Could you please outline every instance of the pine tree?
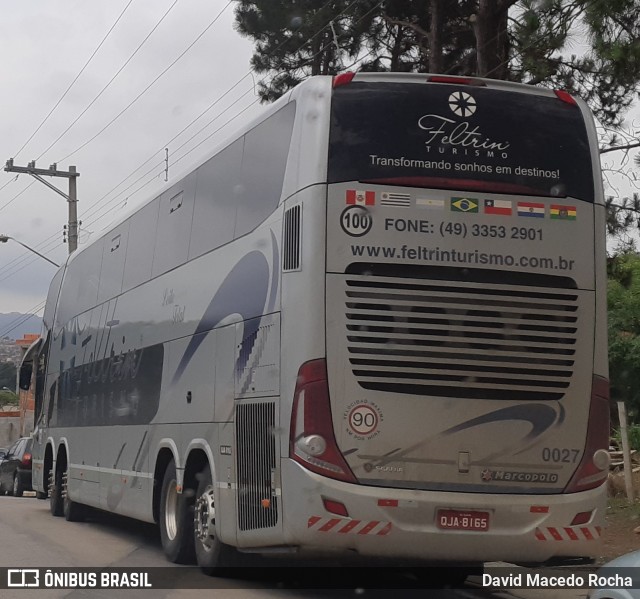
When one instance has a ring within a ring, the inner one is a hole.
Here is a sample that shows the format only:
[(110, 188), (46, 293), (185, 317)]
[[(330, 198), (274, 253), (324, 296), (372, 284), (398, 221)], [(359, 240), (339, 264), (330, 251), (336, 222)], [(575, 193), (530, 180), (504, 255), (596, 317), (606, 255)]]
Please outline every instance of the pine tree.
[[(261, 99), (271, 101), (310, 75), (335, 74), (352, 66), (365, 71), (436, 72), (482, 76), (566, 89), (584, 98), (603, 125), (619, 126), (624, 112), (635, 98), (640, 69), (640, 0), (357, 0), (237, 0), (236, 27), (240, 33), (256, 40), (252, 66), (263, 78), (259, 84)], [(590, 43), (581, 55), (570, 52), (581, 39)]]

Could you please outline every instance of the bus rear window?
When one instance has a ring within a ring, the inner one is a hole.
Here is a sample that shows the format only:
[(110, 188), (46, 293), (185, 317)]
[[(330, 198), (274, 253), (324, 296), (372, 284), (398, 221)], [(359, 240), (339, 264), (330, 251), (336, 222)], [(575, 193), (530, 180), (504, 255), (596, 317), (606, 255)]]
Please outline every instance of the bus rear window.
[(580, 108), (553, 97), (485, 88), (438, 84), (355, 82), (336, 88), (333, 93), (328, 168), (328, 182), (363, 181), (449, 189), (476, 189), (491, 192), (560, 197), (567, 196), (593, 202), (594, 192), (591, 158), (586, 126)]

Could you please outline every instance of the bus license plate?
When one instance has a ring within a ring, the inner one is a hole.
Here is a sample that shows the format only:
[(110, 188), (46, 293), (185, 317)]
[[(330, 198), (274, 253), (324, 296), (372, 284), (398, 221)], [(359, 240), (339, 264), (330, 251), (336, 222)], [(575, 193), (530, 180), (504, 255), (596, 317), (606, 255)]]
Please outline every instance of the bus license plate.
[(442, 509), (437, 511), (437, 526), (442, 529), (475, 531), (485, 531), (489, 530), (489, 513), (478, 511), (467, 511)]

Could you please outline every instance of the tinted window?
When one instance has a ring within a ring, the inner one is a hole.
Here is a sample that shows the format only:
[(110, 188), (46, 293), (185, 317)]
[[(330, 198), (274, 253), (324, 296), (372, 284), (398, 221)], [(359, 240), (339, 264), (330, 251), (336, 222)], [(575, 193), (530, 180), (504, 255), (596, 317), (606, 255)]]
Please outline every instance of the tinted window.
[(222, 245), (232, 240), (235, 228), (236, 210), (236, 201), (235, 194), (239, 181), (242, 158), (243, 140), (241, 139), (226, 148), (199, 167), (197, 173), (194, 211), (189, 256), (193, 258)]
[(242, 163), (241, 184), (237, 191), (237, 212), (235, 238), (248, 233), (261, 223), (276, 209), (281, 196), (292, 132), (295, 113), (295, 103), (289, 103), (245, 135)]
[(91, 308), (96, 304), (100, 275), (104, 240), (100, 239), (75, 255), (67, 268), (63, 282), (59, 308), (56, 320), (58, 325), (64, 325), (73, 317)]
[(557, 98), (525, 93), (500, 91), (479, 87), (432, 84), (353, 82), (333, 91), (328, 177), (329, 183), (344, 181), (375, 181), (427, 187), (456, 188), (482, 183), (478, 188), (490, 191), (555, 196), (570, 196), (593, 202), (594, 195), (590, 151), (585, 124), (580, 109)]
[(192, 223), (194, 202), (195, 174), (191, 174), (172, 187), (161, 195), (152, 272), (153, 278), (185, 262), (188, 256), (190, 232)]
[(53, 326), (53, 318), (63, 276), (64, 270), (60, 269), (53, 278), (49, 288), (43, 319), (43, 324), (46, 329), (51, 329)]
[(150, 279), (153, 259), (159, 208), (159, 199), (157, 198), (132, 215), (129, 221), (129, 235), (127, 247), (122, 290), (125, 291)]
[(102, 262), (102, 266), (98, 296), (98, 303), (114, 297), (121, 293), (129, 225), (129, 220), (114, 229), (105, 236)]

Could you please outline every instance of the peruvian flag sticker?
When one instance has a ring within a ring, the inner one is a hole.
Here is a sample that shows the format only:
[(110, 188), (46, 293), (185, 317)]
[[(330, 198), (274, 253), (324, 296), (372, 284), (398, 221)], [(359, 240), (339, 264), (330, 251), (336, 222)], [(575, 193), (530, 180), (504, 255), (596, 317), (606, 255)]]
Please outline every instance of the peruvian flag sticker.
[(375, 191), (350, 190), (346, 190), (346, 205), (357, 205), (370, 206), (375, 205)]

